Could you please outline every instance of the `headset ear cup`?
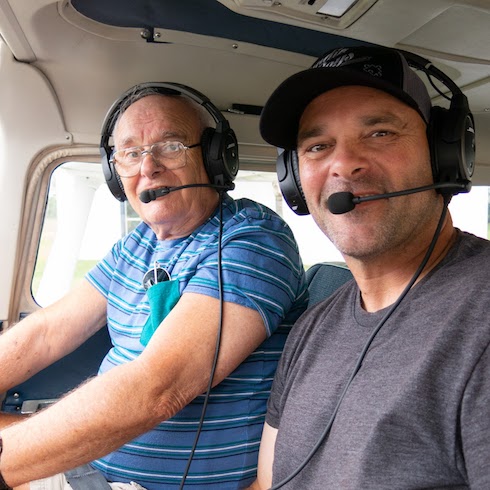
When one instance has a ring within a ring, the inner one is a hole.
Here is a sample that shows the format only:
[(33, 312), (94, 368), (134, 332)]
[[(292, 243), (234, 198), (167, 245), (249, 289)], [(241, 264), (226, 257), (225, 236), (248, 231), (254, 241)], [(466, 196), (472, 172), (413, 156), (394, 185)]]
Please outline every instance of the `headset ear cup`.
[(451, 109), (447, 109), (436, 106), (432, 108), (430, 122), (428, 128), (428, 137), (431, 156), (431, 161), (434, 183), (455, 183), (455, 188), (438, 189), (442, 195), (453, 195), (463, 192), (468, 192), (471, 187), (471, 179), (474, 170), (475, 154), (475, 135), (472, 114), (464, 107), (454, 107), (451, 103)]
[(442, 152), (440, 146), (441, 136), (440, 132), (442, 123), (441, 118), (442, 118), (441, 111), (446, 110), (439, 107), (432, 107), (429, 124), (427, 128), (427, 135), (429, 146), (432, 172), (434, 183), (438, 183), (441, 182), (441, 174), (439, 168), (439, 159)]
[(213, 128), (206, 128), (202, 134), (201, 143), (203, 160), (205, 168), (211, 184), (223, 186), (231, 184), (237, 175), (239, 168), (238, 145), (237, 139), (233, 130), (227, 128), (222, 132)]
[(302, 188), (299, 175), (299, 165), (297, 152), (293, 150), (286, 150), (279, 154), (276, 163), (276, 169), (280, 188), (284, 198), (290, 208), (298, 215), (308, 215), (309, 212), (304, 194)]
[(476, 161), (476, 133), (474, 119), (472, 114), (470, 112), (465, 119), (464, 127), (462, 129), (464, 134), (462, 147), (463, 157), (463, 169), (464, 175), (468, 181), (471, 187), (471, 180), (474, 172)]
[(210, 151), (211, 141), (213, 137), (215, 129), (207, 127), (203, 132), (201, 139), (201, 144), (202, 156), (205, 169), (211, 184), (215, 184), (212, 160), (210, 163)]
[(110, 191), (119, 201), (123, 202), (127, 200), (127, 197), (124, 190), (120, 177), (117, 173), (115, 168), (107, 151), (105, 148), (101, 148), (101, 158), (102, 168), (105, 179)]

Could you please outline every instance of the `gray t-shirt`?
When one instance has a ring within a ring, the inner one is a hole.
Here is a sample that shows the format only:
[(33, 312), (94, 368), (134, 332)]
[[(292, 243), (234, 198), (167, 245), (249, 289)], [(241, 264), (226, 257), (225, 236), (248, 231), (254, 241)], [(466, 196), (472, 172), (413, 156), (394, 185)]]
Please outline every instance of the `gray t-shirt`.
[[(459, 231), (458, 240), (443, 261), (411, 290), (374, 339), (359, 371), (345, 396), (328, 437), (301, 473), (282, 489), (447, 489), (490, 489), (490, 320), (490, 242)], [(350, 281), (331, 297), (309, 310), (299, 319), (290, 335), (276, 374), (268, 407), (267, 422), (278, 430), (273, 469), (274, 485), (291, 474), (304, 460), (324, 429), (367, 339), (386, 311), (367, 313), (361, 308), (359, 291), (354, 281)]]

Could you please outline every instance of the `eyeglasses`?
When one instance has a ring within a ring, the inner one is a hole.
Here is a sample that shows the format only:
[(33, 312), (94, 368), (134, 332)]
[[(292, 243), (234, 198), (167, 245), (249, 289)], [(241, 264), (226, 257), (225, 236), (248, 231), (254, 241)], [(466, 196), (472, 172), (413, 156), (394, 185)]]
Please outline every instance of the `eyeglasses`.
[(167, 141), (163, 142), (158, 142), (149, 146), (142, 146), (127, 148), (114, 152), (111, 160), (116, 166), (117, 171), (120, 177), (131, 177), (139, 173), (144, 156), (149, 154), (153, 157), (154, 162), (170, 170), (178, 169), (186, 165), (186, 159), (179, 159), (185, 151), (200, 146), (200, 143), (187, 146), (178, 141)]

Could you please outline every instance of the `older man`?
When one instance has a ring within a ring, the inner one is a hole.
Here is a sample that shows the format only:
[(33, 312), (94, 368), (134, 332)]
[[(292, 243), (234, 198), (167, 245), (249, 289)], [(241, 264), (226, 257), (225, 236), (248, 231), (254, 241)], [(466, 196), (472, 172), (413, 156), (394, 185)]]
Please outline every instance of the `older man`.
[[(104, 358), (99, 375), (39, 414), (1, 430), (3, 445), (0, 467), (5, 482), (12, 486), (35, 480), (29, 488), (65, 488), (65, 478), (43, 479), (91, 461), (109, 482), (135, 482), (150, 490), (177, 487), (181, 482), (198, 430), (202, 430), (186, 483), (193, 488), (242, 488), (252, 482), (268, 392), (284, 335), (274, 333), (289, 311), (294, 318), (301, 309), (305, 299), (303, 269), (291, 229), (273, 212), (249, 200), (235, 201), (211, 184), (205, 163), (211, 119), (207, 109), (186, 95), (191, 89), (146, 86), (136, 87), (118, 109), (114, 133), (115, 152), (110, 159), (121, 189), (143, 221), (134, 231), (118, 242), (104, 259), (89, 273), (83, 285), (60, 301), (28, 317), (0, 338), (0, 392), (18, 383), (74, 349), (107, 323), (114, 346)], [(219, 353), (209, 398), (202, 395), (208, 387), (220, 331)], [(201, 428), (199, 422), (205, 401), (208, 405)]]
[[(264, 139), (287, 150), (285, 157), (296, 169), (305, 198), (304, 207), (309, 210), (320, 228), (339, 248), (355, 278), (303, 315), (290, 334), (273, 383), (259, 459), (258, 481), (252, 488), (317, 489), (355, 489), (490, 488), (490, 324), (488, 319), (490, 260), (489, 242), (454, 228), (446, 206), (452, 194), (468, 190), (474, 162), (474, 132), (471, 114), (461, 91), (427, 61), (386, 48), (360, 47), (335, 50), (324, 55), (313, 67), (286, 80), (272, 95), (262, 113), (261, 128)], [(405, 55), (421, 70), (445, 83), (452, 95), (451, 108), (432, 107), (425, 85), (408, 65)]]

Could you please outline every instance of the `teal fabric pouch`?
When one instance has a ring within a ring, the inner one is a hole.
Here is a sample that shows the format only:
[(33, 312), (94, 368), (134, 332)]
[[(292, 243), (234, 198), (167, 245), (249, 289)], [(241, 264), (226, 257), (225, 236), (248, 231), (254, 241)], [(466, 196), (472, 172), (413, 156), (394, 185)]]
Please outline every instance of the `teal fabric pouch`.
[(179, 281), (177, 280), (169, 280), (171, 281), (160, 282), (153, 285), (147, 291), (150, 307), (150, 314), (147, 321), (143, 327), (140, 339), (141, 344), (146, 347), (154, 333), (163, 320), (173, 308), (180, 298)]

